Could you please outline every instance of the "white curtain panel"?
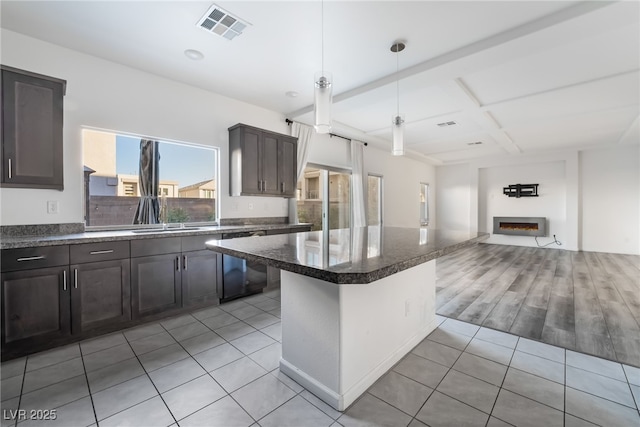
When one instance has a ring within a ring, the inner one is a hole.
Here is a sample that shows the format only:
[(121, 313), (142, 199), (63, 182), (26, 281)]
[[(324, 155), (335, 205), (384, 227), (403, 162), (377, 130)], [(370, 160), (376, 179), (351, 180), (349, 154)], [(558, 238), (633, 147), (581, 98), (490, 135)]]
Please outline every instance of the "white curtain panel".
[(366, 218), (364, 190), (365, 183), (364, 168), (364, 145), (361, 141), (352, 140), (351, 143), (352, 177), (352, 208), (353, 218), (352, 227), (362, 227), (366, 226)]
[[(294, 121), (291, 125), (291, 135), (298, 138), (297, 149), (297, 177), (296, 182), (298, 182), (303, 175), (305, 167), (306, 167), (309, 149), (314, 132), (312, 127)], [(288, 211), (290, 224), (298, 224), (297, 205), (297, 197), (289, 198), (289, 207)]]

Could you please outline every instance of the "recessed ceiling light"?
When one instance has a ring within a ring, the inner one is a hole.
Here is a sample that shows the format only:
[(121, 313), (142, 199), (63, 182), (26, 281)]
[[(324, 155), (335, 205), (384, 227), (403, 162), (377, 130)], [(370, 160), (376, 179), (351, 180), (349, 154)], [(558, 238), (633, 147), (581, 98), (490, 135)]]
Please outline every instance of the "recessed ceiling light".
[(193, 49), (188, 49), (184, 51), (185, 56), (190, 59), (195, 60), (201, 60), (204, 58), (204, 54), (201, 52), (197, 50)]
[(299, 95), (298, 92), (294, 91), (289, 91), (284, 94), (288, 97), (293, 98), (294, 98), (298, 96)]

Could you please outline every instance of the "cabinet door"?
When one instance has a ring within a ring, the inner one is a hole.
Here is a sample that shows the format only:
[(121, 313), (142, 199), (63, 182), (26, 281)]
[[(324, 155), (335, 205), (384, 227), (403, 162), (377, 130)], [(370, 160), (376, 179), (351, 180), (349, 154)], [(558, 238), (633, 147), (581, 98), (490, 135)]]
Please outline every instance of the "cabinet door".
[(277, 136), (266, 133), (263, 133), (262, 147), (262, 167), (263, 193), (271, 195), (280, 195), (280, 187), (278, 170), (279, 166), (278, 157), (278, 151), (279, 141)]
[(2, 345), (28, 346), (45, 343), (70, 334), (70, 305), (69, 284), (67, 278), (68, 268), (64, 266), (12, 272), (2, 274)]
[(90, 330), (116, 323), (123, 322), (131, 319), (130, 278), (130, 261), (126, 259), (71, 265), (72, 283), (71, 287), (73, 330), (74, 334), (86, 332)]
[(63, 189), (63, 144), (62, 137), (63, 115), (63, 82), (43, 79), (31, 75), (2, 70), (2, 145), (3, 149), (2, 178), (2, 186), (33, 188)]
[(208, 250), (188, 252), (183, 254), (182, 278), (183, 306), (186, 307), (219, 300), (218, 299), (217, 288), (219, 267), (219, 261), (221, 255)]
[(134, 319), (181, 307), (181, 278), (180, 253), (136, 258), (131, 258), (131, 281), (132, 303), (132, 315)]
[(243, 137), (241, 142), (242, 160), (242, 187), (241, 191), (243, 195), (256, 195), (262, 193), (262, 167), (260, 159), (261, 143), (261, 132), (255, 131), (251, 129), (242, 129), (242, 133)]
[(297, 144), (296, 140), (290, 139), (281, 139), (279, 146), (279, 174), (280, 192), (283, 197), (295, 197), (297, 184), (296, 180), (297, 176)]

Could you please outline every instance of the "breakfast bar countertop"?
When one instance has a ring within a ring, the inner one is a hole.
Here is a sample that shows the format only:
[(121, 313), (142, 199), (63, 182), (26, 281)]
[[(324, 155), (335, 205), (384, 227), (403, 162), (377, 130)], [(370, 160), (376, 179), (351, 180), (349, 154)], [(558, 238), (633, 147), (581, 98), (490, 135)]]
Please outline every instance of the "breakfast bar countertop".
[(437, 258), (463, 247), (469, 246), (488, 238), (489, 233), (433, 229), (368, 226), (360, 228), (331, 230), (327, 232), (315, 231), (283, 235), (266, 236), (259, 239), (249, 237), (230, 240), (213, 240), (206, 243), (208, 249), (333, 283), (340, 284), (358, 284), (369, 283)]

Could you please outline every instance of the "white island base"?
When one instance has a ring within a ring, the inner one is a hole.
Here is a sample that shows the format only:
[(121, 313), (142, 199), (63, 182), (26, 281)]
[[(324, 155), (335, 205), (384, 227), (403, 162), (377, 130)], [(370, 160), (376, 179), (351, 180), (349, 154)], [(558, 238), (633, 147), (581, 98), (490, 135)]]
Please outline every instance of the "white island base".
[(341, 411), (347, 408), (379, 378), (436, 328), (435, 305), (435, 259), (367, 284), (337, 284), (286, 271), (281, 273), (282, 346), (280, 370), (335, 409)]

